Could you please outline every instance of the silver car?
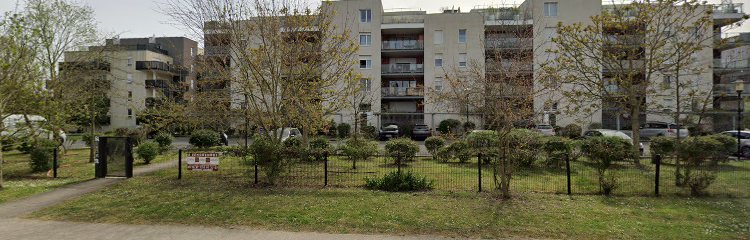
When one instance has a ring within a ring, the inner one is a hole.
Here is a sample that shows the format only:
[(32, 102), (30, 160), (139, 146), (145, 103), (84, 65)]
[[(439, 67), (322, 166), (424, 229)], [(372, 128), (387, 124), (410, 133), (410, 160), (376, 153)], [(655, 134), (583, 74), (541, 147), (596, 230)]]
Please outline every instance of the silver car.
[[(603, 136), (616, 137), (624, 139), (632, 143), (632, 138), (626, 134), (622, 132), (617, 130), (605, 129), (593, 129), (585, 132), (583, 135), (584, 138), (599, 136)], [(641, 156), (642, 155), (644, 154), (644, 147), (643, 143), (639, 143), (639, 148)]]
[[(642, 125), (640, 129), (640, 134), (641, 138), (645, 139), (649, 139), (653, 137), (661, 136), (670, 137), (677, 137), (677, 125), (673, 123), (659, 122), (653, 121), (649, 121)], [(680, 138), (685, 138), (689, 136), (689, 130), (684, 128), (680, 128)]]
[(555, 131), (553, 126), (549, 125), (537, 125), (535, 129), (539, 132), (546, 136), (553, 136), (555, 135)]

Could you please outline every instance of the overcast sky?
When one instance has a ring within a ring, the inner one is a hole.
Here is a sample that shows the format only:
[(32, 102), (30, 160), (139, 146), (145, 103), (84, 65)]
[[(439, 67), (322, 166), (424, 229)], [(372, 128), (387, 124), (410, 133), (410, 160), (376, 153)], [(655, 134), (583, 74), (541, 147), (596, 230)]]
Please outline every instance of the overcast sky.
[[(168, 19), (157, 11), (160, 2), (165, 0), (78, 0), (93, 7), (96, 13), (97, 21), (101, 23), (99, 28), (107, 33), (118, 34), (124, 38), (130, 37), (165, 36), (186, 36), (184, 32), (166, 23)], [(438, 11), (443, 7), (460, 7), (463, 12), (467, 12), (477, 5), (486, 5), (504, 3), (521, 3), (523, 0), (382, 0), (385, 10), (398, 8), (421, 9), (432, 13)], [(17, 0), (0, 0), (0, 12), (14, 11)], [(750, 23), (746, 23), (741, 28), (733, 29), (732, 32), (750, 32)], [(733, 0), (737, 3), (744, 3), (745, 12), (750, 11), (750, 0)], [(721, 2), (721, 0), (710, 0), (707, 2)]]

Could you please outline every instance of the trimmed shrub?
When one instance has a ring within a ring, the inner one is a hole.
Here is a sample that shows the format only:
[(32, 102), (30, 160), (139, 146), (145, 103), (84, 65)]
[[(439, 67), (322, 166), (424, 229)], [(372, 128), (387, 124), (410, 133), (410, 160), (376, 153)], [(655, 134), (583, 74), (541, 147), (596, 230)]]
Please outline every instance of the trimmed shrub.
[(674, 153), (676, 146), (675, 138), (671, 138), (662, 136), (657, 136), (650, 139), (650, 149), (652, 154), (658, 154), (664, 156), (670, 155)]
[(576, 139), (580, 138), (582, 133), (582, 127), (576, 124), (570, 124), (566, 126), (561, 128), (560, 127), (559, 133), (558, 135), (572, 139)]
[(146, 141), (138, 146), (136, 150), (137, 155), (138, 154), (139, 158), (143, 159), (145, 164), (148, 164), (158, 156), (160, 148), (159, 144), (153, 141)]
[(210, 130), (202, 129), (204, 130), (199, 130), (195, 131), (190, 135), (189, 142), (192, 145), (196, 147), (203, 148), (217, 146), (221, 145), (221, 139), (218, 133), (214, 131)]
[(337, 126), (338, 137), (342, 139), (347, 138), (350, 136), (351, 128), (351, 126), (347, 123), (342, 123)]
[(21, 152), (25, 154), (29, 154), (34, 148), (34, 147), (36, 140), (37, 139), (31, 139), (21, 142), (16, 149)]
[(164, 132), (160, 132), (155, 136), (154, 141), (158, 143), (160, 150), (164, 151), (169, 149), (171, 146), (174, 139), (171, 134)]
[(630, 150), (632, 145), (629, 141), (618, 137), (592, 137), (583, 141), (582, 148), (581, 148), (586, 156), (593, 162), (597, 172), (600, 190), (604, 195), (609, 196), (616, 186), (616, 180), (614, 175), (608, 173), (609, 169), (615, 161), (622, 161), (631, 157), (632, 153)]
[(378, 178), (372, 179), (366, 178), (366, 186), (368, 189), (395, 192), (414, 191), (432, 190), (435, 181), (427, 180), (427, 177), (420, 177), (411, 172), (404, 173), (392, 172), (387, 174), (382, 178)]
[(543, 148), (546, 153), (546, 158), (545, 165), (552, 167), (560, 167), (565, 160), (566, 157), (570, 157), (571, 153), (571, 140), (563, 137), (557, 136), (550, 136), (545, 139), (544, 143)]
[(683, 159), (685, 164), (681, 169), (676, 169), (677, 184), (683, 186), (689, 186), (692, 196), (699, 196), (704, 194), (706, 189), (716, 180), (716, 167), (712, 164), (706, 167), (707, 163), (714, 161), (718, 150), (722, 150), (722, 143), (713, 136), (699, 136), (697, 137), (689, 137), (681, 142), (677, 148), (677, 155)]
[(497, 132), (489, 130), (482, 131), (477, 131), (469, 133), (466, 138), (466, 141), (470, 148), (470, 155), (477, 155), (481, 153), (485, 163), (488, 164), (490, 163), (493, 157), (499, 156), (499, 147), (498, 149), (499, 137)]
[(378, 129), (374, 126), (363, 126), (361, 129), (362, 136), (368, 139), (369, 139), (373, 140), (378, 138)]
[(470, 121), (466, 121), (468, 122), (464, 122), (462, 126), (465, 133), (468, 133), (475, 129), (476, 129), (476, 124)]
[(378, 154), (379, 150), (379, 143), (370, 140), (359, 138), (350, 138), (345, 141), (343, 145), (339, 146), (339, 151), (350, 160), (352, 161), (352, 168), (356, 170), (356, 161), (363, 160), (367, 160), (372, 157)]
[(442, 154), (444, 158), (440, 157), (444, 161), (448, 161), (453, 158), (457, 159), (461, 163), (465, 163), (469, 161), (472, 157), (472, 153), (471, 149), (469, 145), (466, 141), (457, 141), (450, 144), (446, 147), (446, 151)]
[(39, 172), (46, 171), (52, 168), (53, 156), (53, 151), (59, 146), (58, 142), (52, 140), (46, 139), (37, 139), (32, 148), (30, 152), (30, 167), (33, 172)]
[(311, 154), (315, 155), (317, 157), (322, 157), (325, 152), (330, 152), (332, 148), (328, 138), (323, 136), (319, 136), (313, 138), (309, 140), (309, 147)]
[(436, 136), (432, 136), (425, 139), (425, 146), (428, 151), (433, 157), (434, 160), (437, 160), (439, 158), (438, 155), (438, 151), (445, 146), (445, 141), (442, 137)]
[(597, 122), (593, 122), (589, 124), (588, 127), (589, 130), (594, 129), (599, 129), (603, 128), (603, 127), (602, 123)]
[[(274, 185), (276, 182), (282, 175), (286, 165), (286, 161), (285, 161), (283, 145), (279, 144), (267, 136), (256, 136), (250, 148), (250, 152), (253, 156), (253, 159), (261, 166), (261, 170), (267, 184)], [(253, 162), (245, 162), (249, 164)]]
[(437, 130), (441, 133), (444, 134), (456, 133), (458, 129), (458, 128), (461, 124), (461, 122), (457, 120), (453, 119), (447, 119), (440, 122)]
[(544, 136), (542, 133), (528, 129), (521, 129), (517, 128), (510, 131), (506, 138), (507, 144), (510, 150), (510, 156), (513, 161), (517, 162), (519, 166), (526, 167), (530, 167), (537, 161), (537, 155), (535, 152), (542, 148)]
[(729, 160), (729, 156), (737, 151), (736, 146), (737, 146), (737, 142), (736, 138), (723, 134), (716, 134), (707, 136), (715, 140), (721, 144), (717, 148), (713, 149), (714, 154), (712, 158), (711, 164), (716, 165), (720, 162), (726, 162)]
[(394, 159), (394, 164), (402, 164), (406, 161), (413, 160), (419, 150), (419, 147), (417, 143), (407, 138), (396, 138), (388, 141), (385, 146), (386, 153), (392, 158)]

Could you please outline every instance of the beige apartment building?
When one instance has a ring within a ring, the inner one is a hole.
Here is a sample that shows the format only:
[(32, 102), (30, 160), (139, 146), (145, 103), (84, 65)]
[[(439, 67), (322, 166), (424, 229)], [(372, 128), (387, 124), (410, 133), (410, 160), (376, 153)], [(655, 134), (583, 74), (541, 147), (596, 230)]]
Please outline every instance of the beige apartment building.
[(105, 67), (98, 77), (105, 78), (112, 83), (108, 94), (110, 105), (108, 114), (110, 119), (109, 123), (101, 127), (103, 132), (121, 128), (137, 128), (147, 116), (140, 114), (145, 110), (167, 99), (171, 99), (175, 101), (184, 101), (185, 93), (195, 87), (195, 75), (192, 70), (193, 62), (199, 51), (197, 42), (183, 37), (146, 38), (107, 39), (104, 46), (90, 46), (84, 51), (70, 51), (65, 53), (63, 64), (70, 64), (80, 61), (87, 61), (86, 56), (92, 52), (99, 52), (106, 56)]
[[(355, 68), (362, 75), (361, 84), (369, 102), (360, 109), (363, 114), (356, 117), (351, 110), (342, 110), (333, 117), (334, 121), (352, 123), (357, 119), (366, 119), (367, 124), (378, 127), (393, 123), (401, 125), (426, 124), (434, 129), (444, 119), (470, 120), (480, 128), (485, 125), (482, 112), (459, 103), (440, 101), (435, 95), (452, 87), (444, 81), (449, 72), (469, 71), (468, 67), (476, 67), (487, 76), (497, 73), (498, 68), (512, 69), (524, 81), (514, 94), (533, 94), (533, 102), (523, 106), (533, 113), (528, 123), (564, 126), (574, 123), (587, 127), (590, 123), (601, 123), (605, 128), (620, 129), (630, 125), (628, 117), (619, 109), (602, 102), (592, 103), (603, 107), (592, 113), (567, 113), (561, 109), (569, 104), (560, 94), (567, 86), (549, 91), (538, 91), (542, 65), (556, 57), (547, 51), (556, 47), (550, 40), (557, 35), (557, 24), (590, 23), (590, 17), (612, 9), (611, 5), (602, 4), (602, 0), (528, 0), (518, 5), (478, 6), (468, 11), (457, 9), (444, 9), (437, 14), (419, 10), (387, 10), (380, 0), (341, 0), (327, 2), (337, 12), (333, 22), (340, 28), (347, 28), (360, 45)], [(660, 110), (651, 108), (640, 119), (672, 122), (675, 106), (674, 79), (677, 74), (682, 81), (690, 81), (693, 91), (709, 97), (718, 84), (725, 84), (720, 75), (727, 72), (718, 64), (722, 58), (722, 28), (743, 20), (742, 4), (730, 2), (712, 6), (713, 26), (698, 32), (714, 36), (714, 43), (693, 57), (695, 64), (707, 66), (701, 71), (689, 73), (666, 73), (648, 80), (660, 83), (655, 85), (666, 86), (656, 96), (649, 96), (645, 104), (649, 106), (660, 106)], [(688, 115), (698, 108), (712, 111), (723, 108), (716, 98), (710, 98), (705, 108), (694, 103), (683, 104), (680, 111)], [(227, 58), (226, 46), (206, 44), (206, 57)], [(214, 30), (206, 29), (206, 37), (215, 34)], [(507, 56), (524, 56), (515, 59)], [(479, 88), (484, 86), (469, 86)]]

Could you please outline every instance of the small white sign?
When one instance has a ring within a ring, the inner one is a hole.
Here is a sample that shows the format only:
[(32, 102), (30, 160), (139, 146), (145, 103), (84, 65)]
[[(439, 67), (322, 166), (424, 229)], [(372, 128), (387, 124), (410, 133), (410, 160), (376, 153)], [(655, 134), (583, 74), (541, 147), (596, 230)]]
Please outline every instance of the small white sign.
[(223, 153), (189, 153), (187, 160), (187, 170), (196, 171), (218, 171), (219, 169), (220, 157)]

